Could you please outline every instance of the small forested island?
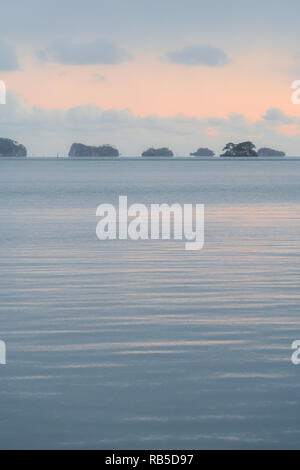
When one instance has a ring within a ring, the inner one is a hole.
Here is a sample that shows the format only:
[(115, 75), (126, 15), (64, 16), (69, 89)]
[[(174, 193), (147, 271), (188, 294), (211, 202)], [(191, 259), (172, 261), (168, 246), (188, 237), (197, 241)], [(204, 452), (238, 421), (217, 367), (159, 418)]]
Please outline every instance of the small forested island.
[(257, 157), (258, 155), (257, 151), (255, 150), (255, 146), (252, 142), (248, 141), (237, 144), (229, 143), (223, 149), (224, 153), (219, 156), (224, 157)]
[(207, 148), (199, 148), (196, 152), (192, 153), (190, 153), (190, 156), (203, 157), (211, 157), (215, 156), (215, 153), (211, 150)]
[(27, 155), (27, 150), (25, 146), (13, 140), (6, 138), (0, 138), (0, 157), (26, 157)]
[(258, 150), (258, 156), (261, 157), (284, 157), (286, 156), (285, 152), (275, 150), (270, 148), (264, 147)]
[(159, 149), (150, 148), (142, 153), (142, 157), (172, 157), (174, 156), (173, 152), (169, 149), (164, 147), (165, 148), (157, 148)]
[(107, 144), (98, 147), (94, 146), (89, 146), (79, 143), (72, 143), (68, 156), (71, 157), (119, 157), (119, 151), (115, 148)]

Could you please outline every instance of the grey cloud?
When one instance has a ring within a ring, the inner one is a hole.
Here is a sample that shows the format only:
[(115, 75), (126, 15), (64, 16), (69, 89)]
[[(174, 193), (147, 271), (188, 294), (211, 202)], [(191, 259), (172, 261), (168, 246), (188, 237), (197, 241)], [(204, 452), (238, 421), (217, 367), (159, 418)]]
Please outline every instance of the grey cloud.
[(37, 58), (40, 63), (46, 63), (46, 62), (51, 60), (49, 53), (44, 50), (36, 50), (35, 53), (36, 58)]
[(1, 17), (6, 19), (1, 23), (1, 30), (5, 37), (19, 38), (23, 43), (31, 40), (52, 38), (62, 35), (70, 37), (93, 38), (105, 35), (123, 41), (138, 39), (138, 44), (149, 41), (161, 43), (162, 38), (165, 42), (171, 37), (181, 42), (187, 38), (208, 38), (213, 41), (217, 36), (237, 44), (236, 38), (239, 38), (238, 45), (242, 39), (251, 44), (256, 40), (261, 46), (261, 41), (271, 32), (273, 45), (276, 40), (281, 44), (286, 37), (294, 38), (295, 48), (299, 34), (299, 23), (300, 5), (299, 0), (290, 0), (286, 2), (279, 0), (266, 1), (256, 0), (247, 1), (235, 0), (188, 0), (184, 2), (180, 0), (153, 0), (131, 0), (127, 2), (123, 0), (57, 0), (11, 0), (1, 4)]
[(269, 108), (266, 113), (266, 114), (261, 117), (266, 121), (270, 121), (273, 122), (277, 125), (282, 124), (291, 124), (295, 121), (294, 120), (283, 112), (280, 108)]
[(7, 44), (4, 42), (0, 41), (0, 70), (3, 71), (8, 71), (19, 70), (19, 66), (16, 54), (14, 49), (11, 45)]
[(77, 43), (66, 40), (61, 40), (63, 41), (56, 42), (50, 47), (48, 51), (37, 51), (36, 55), (41, 62), (52, 61), (68, 65), (91, 65), (95, 64), (114, 65), (120, 64), (131, 59), (130, 54), (125, 49), (121, 48), (110, 42), (98, 40), (87, 42), (77, 42)]
[[(106, 38), (131, 51), (136, 55), (159, 54), (163, 43), (166, 51), (177, 51), (191, 41), (195, 44), (221, 44), (231, 55), (264, 46), (275, 48), (277, 44), (291, 54), (297, 49), (299, 30), (300, 0), (288, 0), (288, 6), (281, 0), (272, 0), (272, 9), (269, 1), (253, 0), (249, 2), (238, 0), (188, 0), (184, 2), (180, 0), (153, 0), (131, 0), (127, 2), (123, 0), (47, 0), (11, 0), (1, 5), (1, 16), (6, 19), (1, 24), (1, 34), (8, 40), (21, 45), (29, 51), (36, 49), (37, 43), (42, 50), (58, 38), (64, 38), (69, 41), (92, 41)], [(45, 60), (52, 59), (46, 56)]]
[[(147, 146), (171, 146), (177, 155), (185, 155), (195, 148), (202, 146), (209, 147), (219, 152), (227, 142), (232, 141), (253, 140), (258, 147), (268, 146), (283, 149), (287, 154), (297, 155), (300, 143), (300, 134), (295, 136), (286, 136), (279, 133), (277, 128), (281, 123), (261, 119), (255, 122), (250, 122), (241, 114), (232, 114), (226, 118), (196, 118), (180, 115), (173, 117), (163, 117), (156, 115), (142, 117), (134, 115), (130, 110), (106, 110), (94, 105), (87, 105), (74, 107), (67, 110), (61, 109), (49, 110), (34, 106), (30, 106), (22, 97), (12, 92), (8, 92), (6, 105), (0, 107), (0, 115), (1, 137), (10, 137), (23, 143), (28, 149), (30, 155), (56, 155), (59, 151), (60, 155), (66, 155), (72, 142), (79, 141), (93, 145), (98, 145), (102, 143), (110, 143), (118, 147), (123, 155), (137, 155)], [(217, 131), (218, 135), (209, 135), (207, 130), (212, 127)], [(300, 124), (300, 118), (293, 118), (294, 122)]]
[(167, 60), (172, 63), (181, 64), (189, 66), (197, 66), (220, 67), (225, 66), (230, 62), (226, 54), (220, 49), (208, 46), (190, 46), (176, 51), (171, 51), (167, 53)]

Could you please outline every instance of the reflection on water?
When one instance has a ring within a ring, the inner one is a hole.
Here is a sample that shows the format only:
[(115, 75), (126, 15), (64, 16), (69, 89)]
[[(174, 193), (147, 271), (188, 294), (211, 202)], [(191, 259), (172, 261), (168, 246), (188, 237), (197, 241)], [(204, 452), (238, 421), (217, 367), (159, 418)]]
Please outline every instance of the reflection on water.
[[(7, 366), (0, 366), (0, 448), (298, 448), (300, 369), (291, 364), (291, 342), (300, 338), (299, 298), (300, 198), (299, 184), (300, 161), (212, 162), (56, 161), (0, 161), (0, 246), (1, 264), (0, 281), (1, 339), (7, 342)], [(204, 203), (206, 207), (205, 247), (201, 252), (186, 252), (182, 241), (98, 241), (95, 234), (97, 205), (104, 202), (115, 204), (121, 194), (127, 195), (130, 203)]]

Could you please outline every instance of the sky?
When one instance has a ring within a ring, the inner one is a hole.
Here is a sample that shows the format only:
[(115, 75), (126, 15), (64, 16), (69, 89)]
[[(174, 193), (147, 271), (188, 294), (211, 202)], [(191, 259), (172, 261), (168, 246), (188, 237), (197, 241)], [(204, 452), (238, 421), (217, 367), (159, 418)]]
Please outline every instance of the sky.
[(0, 137), (9, 137), (26, 145), (29, 155), (66, 155), (73, 141), (92, 145), (111, 144), (118, 147), (122, 155), (137, 155), (150, 146), (168, 146), (178, 155), (186, 155), (200, 147), (208, 147), (219, 153), (227, 142), (251, 140), (259, 147), (267, 146), (283, 150), (289, 155), (300, 155), (300, 105), (292, 104), (292, 81), (300, 80), (299, 1), (257, 0), (188, 0), (184, 2), (176, 0), (84, 0), (12, 0), (1, 4), (0, 57), (0, 79), (5, 82), (7, 90), (6, 105), (0, 105)]

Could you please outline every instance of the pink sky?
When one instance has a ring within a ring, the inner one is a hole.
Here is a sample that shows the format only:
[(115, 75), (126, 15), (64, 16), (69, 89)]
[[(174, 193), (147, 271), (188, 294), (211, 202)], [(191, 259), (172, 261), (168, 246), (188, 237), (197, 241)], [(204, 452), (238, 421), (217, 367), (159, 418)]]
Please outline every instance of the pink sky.
[[(100, 65), (96, 66), (70, 66), (51, 63), (41, 65), (30, 58), (24, 59), (21, 71), (1, 73), (8, 88), (22, 95), (30, 105), (39, 106), (47, 109), (60, 108), (65, 109), (79, 105), (94, 104), (105, 109), (130, 109), (134, 114), (144, 116), (155, 114), (168, 117), (180, 114), (191, 117), (225, 117), (231, 113), (239, 113), (251, 120), (257, 120), (271, 107), (277, 107), (292, 115), (299, 116), (299, 109), (291, 103), (291, 81), (284, 72), (291, 66), (292, 60), (285, 52), (265, 50), (233, 57), (231, 62), (225, 67), (190, 67), (164, 62), (156, 57), (137, 57), (134, 61), (115, 66)], [(97, 81), (95, 75), (105, 76), (105, 81)]]

